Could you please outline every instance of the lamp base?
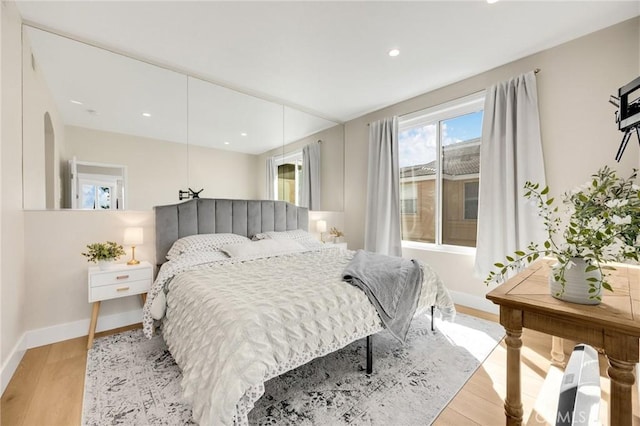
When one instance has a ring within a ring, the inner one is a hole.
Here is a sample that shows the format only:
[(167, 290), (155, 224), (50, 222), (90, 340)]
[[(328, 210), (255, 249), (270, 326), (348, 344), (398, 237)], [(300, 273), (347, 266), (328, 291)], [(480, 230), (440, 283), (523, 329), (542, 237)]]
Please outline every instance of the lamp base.
[(131, 259), (127, 262), (127, 265), (137, 265), (141, 262), (139, 260), (135, 259), (135, 246), (132, 246), (132, 255)]

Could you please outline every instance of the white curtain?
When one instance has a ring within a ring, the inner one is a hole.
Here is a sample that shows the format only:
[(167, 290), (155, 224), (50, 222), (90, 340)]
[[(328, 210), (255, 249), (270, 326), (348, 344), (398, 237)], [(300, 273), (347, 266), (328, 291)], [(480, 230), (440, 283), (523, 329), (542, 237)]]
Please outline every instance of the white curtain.
[(369, 152), (367, 190), (367, 204), (365, 228), (365, 250), (387, 255), (398, 256), (402, 255), (401, 243), (399, 165), (398, 152), (398, 117), (393, 117), (369, 124)]
[(303, 148), (302, 153), (303, 158), (302, 163), (302, 177), (300, 198), (299, 205), (303, 207), (307, 207), (311, 210), (321, 210), (321, 173), (320, 169), (321, 165), (321, 143), (319, 141), (307, 145)]
[(524, 250), (530, 242), (542, 242), (545, 238), (544, 226), (537, 214), (536, 207), (525, 198), (523, 187), (527, 180), (545, 186), (544, 166), (541, 139), (535, 73), (532, 71), (507, 81), (499, 83), (487, 89), (485, 101), (480, 161), (480, 176), (476, 256), (475, 263), (475, 273), (478, 278), (485, 278), (496, 262), (502, 262), (506, 255), (511, 255), (516, 250)]
[(266, 160), (266, 196), (268, 200), (275, 200), (277, 197), (277, 171), (274, 157), (268, 157)]

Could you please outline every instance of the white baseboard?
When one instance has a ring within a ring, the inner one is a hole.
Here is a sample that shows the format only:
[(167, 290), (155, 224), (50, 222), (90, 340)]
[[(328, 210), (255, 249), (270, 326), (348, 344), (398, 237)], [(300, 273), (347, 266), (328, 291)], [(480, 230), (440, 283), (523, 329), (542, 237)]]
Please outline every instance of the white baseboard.
[[(27, 349), (88, 335), (88, 331), (90, 323), (90, 319), (76, 321), (33, 330), (26, 332), (25, 347)], [(100, 316), (97, 323), (96, 332), (104, 331), (137, 323), (142, 322), (142, 309), (104, 316)]]
[(461, 292), (454, 291), (448, 290), (451, 296), (455, 303), (464, 306), (494, 314), (499, 314), (499, 307), (495, 304), (484, 297), (480, 297)]
[[(10, 356), (2, 367), (1, 376), (1, 392), (2, 394), (10, 381), (27, 349), (54, 343), (88, 335), (88, 331), (90, 323), (90, 319), (82, 320), (26, 331), (16, 344), (12, 351)], [(142, 322), (142, 309), (99, 317), (97, 323), (96, 332), (104, 331)]]
[(1, 385), (0, 395), (3, 394), (6, 388), (14, 374), (26, 351), (24, 345), (26, 332), (20, 338), (12, 350), (8, 358), (2, 367), (0, 375), (0, 387)]

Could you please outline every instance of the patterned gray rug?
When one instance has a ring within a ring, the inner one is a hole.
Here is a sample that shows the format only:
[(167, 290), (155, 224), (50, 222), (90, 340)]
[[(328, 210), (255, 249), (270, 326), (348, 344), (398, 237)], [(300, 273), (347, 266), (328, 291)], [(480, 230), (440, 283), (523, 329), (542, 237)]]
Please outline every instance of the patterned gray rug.
[[(263, 425), (287, 424), (326, 425), (340, 424), (423, 425), (433, 421), (503, 337), (504, 333), (501, 325), (458, 313), (453, 323), (436, 320), (436, 332), (430, 331), (430, 316), (414, 319), (406, 346), (402, 346), (387, 333), (382, 332), (374, 336), (374, 374), (368, 376), (364, 371), (366, 361), (364, 340), (352, 344), (339, 351), (318, 359), (267, 382), (265, 395), (258, 401), (249, 418), (250, 424)], [(157, 336), (150, 340), (144, 338), (140, 329), (97, 339), (88, 354), (83, 405), (83, 425), (178, 425), (193, 424), (190, 407), (181, 401), (180, 372), (161, 337)]]

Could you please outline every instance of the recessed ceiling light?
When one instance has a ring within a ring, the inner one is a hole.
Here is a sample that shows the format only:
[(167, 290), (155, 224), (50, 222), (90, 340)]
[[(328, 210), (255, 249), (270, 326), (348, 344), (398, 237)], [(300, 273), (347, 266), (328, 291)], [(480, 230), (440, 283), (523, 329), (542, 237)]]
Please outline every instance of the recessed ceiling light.
[(69, 101), (72, 103), (78, 105), (83, 105), (83, 103), (79, 101), (75, 100), (74, 101), (73, 99)]
[(224, 141), (225, 146), (226, 145), (227, 145), (231, 144), (227, 141)]
[(151, 114), (147, 112), (143, 112), (142, 115), (142, 116), (147, 117), (151, 117)]
[(242, 132), (241, 135), (242, 136), (247, 136), (247, 133), (246, 132)]
[(388, 55), (391, 57), (395, 57), (399, 55), (400, 54), (400, 50), (396, 48), (394, 48), (388, 51)]
[(500, 0), (487, 0), (488, 5), (489, 4), (493, 4), (498, 2)]

